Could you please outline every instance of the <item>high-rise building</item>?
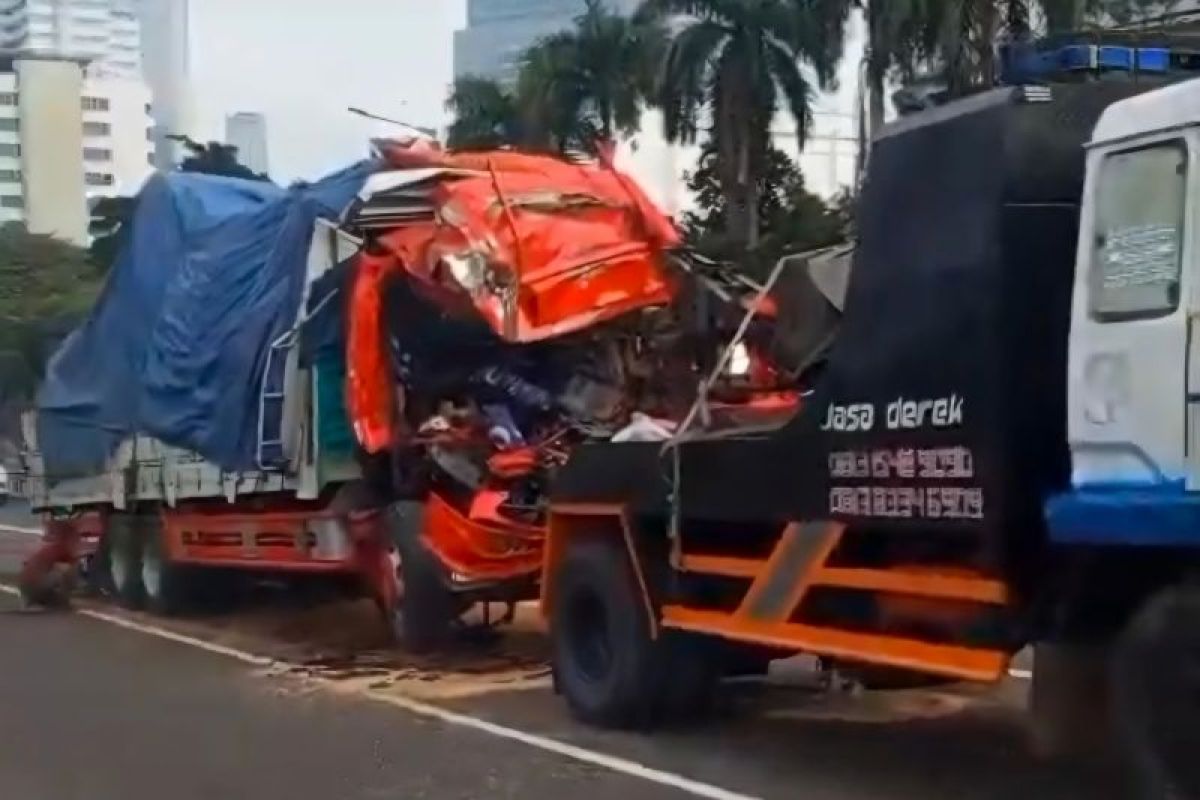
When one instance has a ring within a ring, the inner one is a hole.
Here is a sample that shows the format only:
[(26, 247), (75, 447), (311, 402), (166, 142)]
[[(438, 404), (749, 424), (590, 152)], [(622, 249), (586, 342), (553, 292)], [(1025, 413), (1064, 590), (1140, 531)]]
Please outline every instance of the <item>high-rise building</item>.
[[(518, 73), (520, 57), (523, 51), (540, 39), (565, 29), (586, 9), (585, 0), (467, 0), (467, 27), (455, 33), (454, 48), (454, 76), (472, 75), (491, 78), (506, 83), (514, 82)], [(621, 13), (631, 13), (640, 0), (606, 0), (610, 8)]]
[(152, 144), (149, 140), (149, 92), (141, 81), (126, 76), (90, 74), (85, 60), (52, 55), (21, 54), (0, 57), (0, 222), (24, 222), (32, 232), (51, 234), (84, 245), (88, 240), (88, 202), (92, 197), (135, 194), (151, 170)]
[(0, 7), (0, 50), (59, 54), (89, 60), (89, 72), (138, 77), (141, 71), (140, 22), (134, 0), (23, 0)]
[(263, 114), (255, 112), (238, 112), (227, 117), (225, 142), (237, 148), (239, 162), (256, 173), (264, 174), (269, 172), (269, 167), (266, 120)]
[(155, 124), (155, 162), (157, 167), (164, 170), (172, 168), (178, 161), (179, 145), (165, 137), (174, 134), (191, 134), (193, 129), (193, 110), (190, 77), (190, 21), (188, 0), (136, 0), (141, 27), (142, 70), (153, 96), (153, 116)]

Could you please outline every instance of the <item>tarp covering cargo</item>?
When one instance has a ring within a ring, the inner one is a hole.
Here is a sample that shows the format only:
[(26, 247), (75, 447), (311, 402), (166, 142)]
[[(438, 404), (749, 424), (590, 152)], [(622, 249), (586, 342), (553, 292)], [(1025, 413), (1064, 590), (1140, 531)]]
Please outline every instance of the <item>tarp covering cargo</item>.
[(315, 219), (337, 217), (357, 193), (375, 165), (365, 162), (316, 182), (283, 189), (272, 184), (185, 173), (158, 174), (140, 192), (132, 225), (103, 292), (88, 319), (66, 341), (50, 362), (39, 397), (38, 439), (51, 475), (83, 474), (100, 468), (119, 442), (134, 432), (152, 435), (173, 446), (188, 448), (227, 470), (255, 468), (260, 388), (269, 346), (293, 325), (302, 298), (306, 258)]

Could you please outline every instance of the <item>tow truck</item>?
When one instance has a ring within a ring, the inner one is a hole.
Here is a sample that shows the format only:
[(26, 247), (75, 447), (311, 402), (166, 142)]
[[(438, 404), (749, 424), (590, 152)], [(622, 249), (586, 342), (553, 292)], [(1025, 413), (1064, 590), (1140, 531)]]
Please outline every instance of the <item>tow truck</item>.
[[(1195, 56), (1158, 47), (1076, 44), (1066, 53), (1035, 52), (1025, 66), (1080, 64), (1066, 79), (1003, 86), (896, 120), (874, 142), (858, 212), (858, 232), (841, 321), (821, 377), (790, 422), (772, 430), (706, 432), (697, 413), (666, 444), (588, 445), (575, 452), (554, 487), (539, 600), (552, 638), (554, 683), (575, 716), (599, 726), (645, 728), (702, 710), (720, 678), (746, 665), (803, 653), (863, 674), (984, 682), (1002, 681), (1019, 651), (1034, 649), (1033, 728), (1050, 750), (1085, 737), (1102, 714), (1150, 797), (1200, 797), (1200, 382), (1199, 355), (1200, 81), (1187, 80)], [(810, 258), (782, 261), (775, 274), (806, 269)]]

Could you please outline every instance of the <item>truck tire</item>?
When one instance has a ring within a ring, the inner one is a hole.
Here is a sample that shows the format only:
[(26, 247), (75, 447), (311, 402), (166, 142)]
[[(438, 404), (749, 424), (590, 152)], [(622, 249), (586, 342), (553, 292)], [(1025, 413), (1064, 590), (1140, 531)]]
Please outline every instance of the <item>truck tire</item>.
[(192, 575), (190, 568), (170, 562), (164, 543), (162, 517), (157, 513), (148, 513), (138, 516), (139, 537), (141, 546), (140, 575), (147, 610), (162, 616), (174, 616), (189, 609), (191, 602)]
[(397, 602), (390, 612), (390, 624), (394, 640), (408, 651), (419, 654), (436, 650), (449, 639), (456, 616), (454, 598), (444, 582), (442, 566), (423, 541), (421, 536), (424, 517), (424, 506), (417, 502), (397, 502), (388, 509), (387, 520), (390, 537), (392, 568), (396, 583)]
[(136, 610), (142, 608), (145, 602), (145, 591), (142, 582), (142, 547), (135, 515), (127, 513), (114, 513), (109, 516), (105, 536), (107, 575), (104, 581), (112, 595), (122, 607)]
[(1152, 596), (1127, 627), (1118, 644), (1112, 664), (1112, 700), (1116, 729), (1145, 797), (1184, 800), (1200, 799), (1200, 668), (1200, 587), (1173, 587)]
[(658, 722), (663, 712), (679, 709), (701, 681), (680, 680), (667, 698), (661, 691), (668, 665), (661, 643), (652, 639), (644, 602), (623, 546), (606, 540), (576, 542), (568, 549), (550, 580), (554, 580), (550, 632), (556, 685), (576, 718), (596, 726), (624, 729), (646, 728)]

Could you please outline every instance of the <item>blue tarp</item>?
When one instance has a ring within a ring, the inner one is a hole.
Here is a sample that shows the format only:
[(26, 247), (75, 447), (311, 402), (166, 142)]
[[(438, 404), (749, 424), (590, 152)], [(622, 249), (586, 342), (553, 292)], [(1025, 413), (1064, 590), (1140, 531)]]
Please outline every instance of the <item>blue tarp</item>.
[(255, 468), (260, 390), (269, 345), (292, 326), (302, 297), (307, 252), (316, 218), (335, 218), (357, 193), (374, 166), (364, 162), (320, 181), (284, 189), (271, 184), (184, 173), (159, 174), (149, 180), (139, 196), (132, 227), (102, 294), (88, 319), (65, 341), (50, 362), (38, 400), (38, 436), (48, 472), (57, 476), (89, 473), (101, 467), (120, 441), (133, 433), (146, 433), (174, 446), (187, 448), (228, 470)]

